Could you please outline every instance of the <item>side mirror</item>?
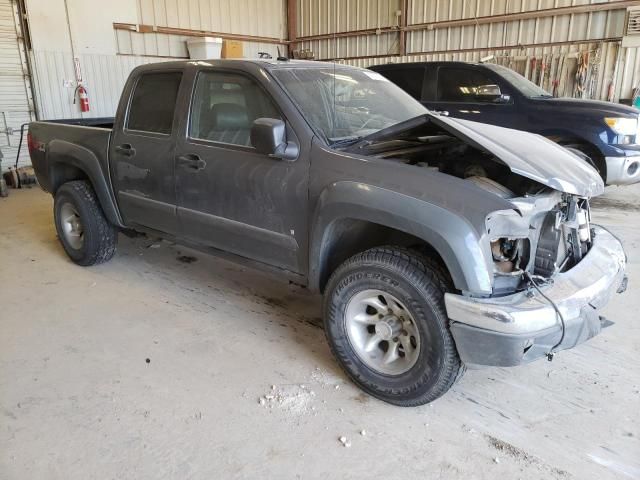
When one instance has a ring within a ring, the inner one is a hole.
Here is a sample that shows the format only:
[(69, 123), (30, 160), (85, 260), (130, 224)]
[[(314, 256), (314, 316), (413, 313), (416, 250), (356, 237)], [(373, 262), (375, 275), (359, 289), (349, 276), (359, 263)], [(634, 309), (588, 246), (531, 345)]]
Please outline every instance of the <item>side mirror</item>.
[(475, 96), (477, 100), (485, 102), (506, 103), (510, 101), (510, 95), (503, 95), (499, 86), (494, 84), (490, 84), (488, 85), (481, 85), (476, 87)]
[(253, 123), (250, 134), (251, 143), (257, 152), (273, 157), (282, 159), (288, 161), (293, 161), (297, 159), (299, 151), (298, 147), (295, 143), (286, 141), (286, 126), (283, 120), (270, 118), (258, 118)]

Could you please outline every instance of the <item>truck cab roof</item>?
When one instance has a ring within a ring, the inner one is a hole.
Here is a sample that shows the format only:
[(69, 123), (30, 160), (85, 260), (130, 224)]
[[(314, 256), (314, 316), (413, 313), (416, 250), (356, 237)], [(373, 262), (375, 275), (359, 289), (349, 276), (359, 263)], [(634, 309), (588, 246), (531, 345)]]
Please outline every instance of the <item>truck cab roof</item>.
[(373, 65), (367, 68), (373, 70), (377, 70), (377, 71), (393, 69), (400, 67), (405, 68), (428, 66), (485, 66), (488, 64), (476, 62), (448, 61), (428, 61), (424, 62), (390, 63), (385, 64)]
[[(151, 63), (142, 65), (136, 68), (136, 71), (142, 71), (172, 69), (190, 67), (244, 67), (257, 66), (268, 70), (272, 70), (286, 68), (302, 68), (306, 69), (313, 68), (326, 68), (329, 64), (325, 62), (305, 60), (289, 60), (267, 59), (204, 59), (200, 60), (186, 60), (163, 62)], [(340, 65), (340, 68), (359, 68), (346, 65)]]

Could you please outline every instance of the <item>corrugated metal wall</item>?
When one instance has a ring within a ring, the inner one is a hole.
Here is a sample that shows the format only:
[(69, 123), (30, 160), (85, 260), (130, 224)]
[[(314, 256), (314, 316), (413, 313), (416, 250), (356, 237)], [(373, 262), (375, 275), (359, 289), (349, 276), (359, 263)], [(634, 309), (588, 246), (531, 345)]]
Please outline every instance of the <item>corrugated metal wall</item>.
[[(406, 56), (400, 57), (399, 32), (389, 31), (357, 37), (305, 41), (295, 47), (312, 49), (317, 59), (346, 58), (345, 62), (362, 66), (378, 63), (439, 59), (477, 61), (483, 56), (494, 55), (494, 61), (508, 65), (550, 90), (556, 89), (558, 95), (571, 95), (574, 90), (573, 76), (580, 52), (589, 52), (592, 98), (607, 99), (612, 83), (616, 99), (630, 97), (632, 88), (640, 85), (640, 48), (619, 48), (617, 42), (592, 41), (596, 39), (618, 38), (623, 34), (625, 9), (610, 10), (496, 23), (446, 27), (406, 32)], [(137, 5), (139, 24), (286, 39), (286, 0), (130, 0)], [(185, 36), (114, 29), (113, 38), (115, 55), (79, 54), (85, 84), (90, 95), (91, 109), (85, 116), (113, 116), (122, 86), (129, 72), (135, 65), (186, 56)], [(400, 26), (403, 0), (297, 0), (298, 37), (368, 29), (387, 29)], [(569, 6), (602, 3), (595, 0), (408, 0), (407, 25)], [(41, 50), (31, 51), (40, 118), (80, 117), (81, 113), (73, 101), (75, 75), (72, 55), (68, 52)], [(277, 54), (277, 44), (244, 42), (245, 57), (256, 57), (259, 50)], [(570, 44), (550, 46), (531, 46), (552, 42), (574, 42)], [(54, 28), (68, 28), (65, 24)]]
[[(0, 149), (4, 157), (1, 162), (2, 169), (6, 170), (9, 166), (14, 164), (17, 154), (20, 141), (20, 126), (34, 119), (32, 100), (29, 86), (23, 46), (21, 39), (20, 25), (16, 21), (15, 5), (8, 0), (0, 0)], [(24, 147), (21, 151), (19, 165), (23, 165), (29, 162), (28, 150)]]
[[(460, 26), (441, 26), (406, 32), (406, 56), (400, 57), (400, 33), (387, 30), (399, 26), (402, 0), (298, 0), (298, 37), (371, 29), (380, 29), (384, 31), (358, 37), (319, 39), (301, 42), (296, 49), (310, 49), (317, 59), (345, 59), (340, 62), (364, 66), (379, 63), (443, 59), (450, 60), (477, 61), (483, 56), (494, 55), (497, 62), (508, 65), (551, 91), (555, 80), (560, 95), (571, 95), (574, 87), (573, 76), (577, 67), (577, 52), (589, 52), (590, 76), (595, 82), (590, 89), (594, 98), (607, 99), (610, 84), (615, 81), (614, 97), (630, 98), (632, 88), (640, 85), (640, 48), (620, 48), (617, 43), (591, 41), (597, 39), (620, 38), (624, 32), (626, 9), (568, 14), (495, 23), (483, 23)], [(516, 13), (546, 9), (603, 3), (602, 0), (408, 0), (407, 25), (411, 25)], [(534, 46), (559, 42), (567, 44), (551, 46)], [(545, 74), (540, 76), (540, 68), (544, 63)], [(618, 61), (618, 76), (613, 74)]]
[[(199, 31), (208, 31), (285, 39), (287, 34), (286, 27), (286, 0), (138, 0), (139, 23), (154, 26), (181, 28)], [(146, 55), (188, 58), (186, 46), (187, 36), (158, 33), (141, 33), (124, 30), (116, 30), (118, 53), (125, 54)], [(276, 57), (278, 45), (269, 43), (244, 42), (244, 56), (248, 58), (258, 58), (258, 52), (267, 52)], [(281, 44), (280, 49), (282, 53), (286, 53), (286, 47)]]

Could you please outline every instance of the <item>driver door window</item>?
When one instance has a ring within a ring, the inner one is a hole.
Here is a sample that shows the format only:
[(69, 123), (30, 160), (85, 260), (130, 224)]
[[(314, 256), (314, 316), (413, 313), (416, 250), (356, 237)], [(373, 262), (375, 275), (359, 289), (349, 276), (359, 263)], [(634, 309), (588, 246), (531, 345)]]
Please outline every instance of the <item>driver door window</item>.
[(258, 118), (274, 118), (281, 119), (281, 115), (261, 87), (250, 78), (238, 74), (218, 72), (202, 72), (198, 77), (191, 112), (189, 131), (190, 138), (228, 144), (251, 147), (250, 132), (253, 122)]
[(470, 68), (463, 68), (441, 67), (438, 72), (437, 102), (444, 102), (475, 103), (480, 101), (477, 96), (479, 87), (484, 87), (490, 85), (495, 85), (495, 81), (482, 73)]

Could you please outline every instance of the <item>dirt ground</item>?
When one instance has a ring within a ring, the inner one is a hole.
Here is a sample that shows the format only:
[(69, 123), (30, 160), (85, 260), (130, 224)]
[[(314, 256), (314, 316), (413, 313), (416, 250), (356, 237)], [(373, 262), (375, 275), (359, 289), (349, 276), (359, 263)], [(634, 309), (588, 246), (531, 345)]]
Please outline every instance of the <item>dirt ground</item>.
[(615, 298), (603, 313), (616, 324), (577, 349), (558, 354), (553, 362), (542, 361), (519, 368), (472, 370), (447, 395), (430, 405), (411, 409), (395, 408), (367, 396), (349, 382), (331, 356), (320, 327), (320, 298), (276, 278), (152, 238), (119, 238), (118, 255), (108, 264), (84, 269), (71, 263), (58, 243), (52, 221), (52, 198), (37, 189), (12, 191), (9, 198), (0, 200), (0, 479), (28, 479), (383, 478), (468, 479), (640, 479), (640, 346), (639, 297), (640, 187), (610, 188), (604, 198), (594, 202), (595, 218), (621, 236), (630, 255), (628, 292)]

